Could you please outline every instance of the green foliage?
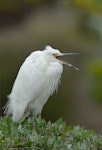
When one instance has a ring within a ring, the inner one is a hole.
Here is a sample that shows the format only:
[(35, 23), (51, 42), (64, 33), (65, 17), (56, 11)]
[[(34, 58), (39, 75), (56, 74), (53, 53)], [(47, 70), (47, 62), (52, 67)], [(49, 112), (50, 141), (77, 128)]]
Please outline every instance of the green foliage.
[(102, 0), (72, 0), (74, 3), (83, 9), (83, 11), (92, 12), (102, 12)]
[(77, 126), (67, 126), (67, 124), (61, 119), (57, 120), (55, 123), (47, 122), (43, 119), (40, 117), (34, 119), (35, 121), (35, 128), (33, 131), (31, 128), (31, 124), (29, 120), (26, 120), (22, 123), (18, 125), (18, 124), (11, 122), (13, 121), (9, 118), (5, 117), (0, 119), (0, 150), (19, 150), (17, 149), (24, 150), (26, 149), (31, 150), (29, 149), (36, 150), (69, 150), (67, 149), (74, 150), (91, 150), (89, 149), (96, 150), (96, 149), (101, 150), (102, 148), (102, 135), (99, 135), (95, 134), (95, 132), (91, 130), (87, 130), (83, 127)]

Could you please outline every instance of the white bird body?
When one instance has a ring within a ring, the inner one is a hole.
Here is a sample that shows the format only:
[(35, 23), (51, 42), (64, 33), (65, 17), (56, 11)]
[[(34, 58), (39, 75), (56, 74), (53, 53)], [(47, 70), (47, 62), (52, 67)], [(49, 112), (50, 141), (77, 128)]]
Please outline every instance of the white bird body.
[(49, 47), (48, 48), (47, 46), (45, 51), (36, 51), (32, 53), (31, 54), (31, 55), (27, 57), (25, 61), (22, 65), (19, 71), (16, 79), (13, 86), (11, 94), (9, 96), (9, 101), (7, 105), (5, 110), (8, 115), (11, 114), (13, 115), (13, 121), (16, 122), (20, 122), (25, 119), (25, 117), (29, 115), (31, 109), (34, 113), (34, 115), (36, 115), (40, 114), (44, 105), (47, 101), (50, 95), (52, 95), (55, 90), (57, 90), (59, 81), (60, 81), (61, 75), (63, 71), (63, 67), (61, 63), (59, 63), (59, 59), (57, 62), (56, 59), (52, 56), (51, 55), (51, 59), (46, 52)]
[[(30, 113), (31, 112), (33, 112), (33, 115), (36, 115), (40, 114), (44, 105), (47, 101), (50, 95), (51, 95), (58, 89), (58, 85), (60, 81), (61, 75), (63, 71), (63, 64), (65, 64), (71, 67), (73, 67), (71, 64), (69, 64), (58, 59), (57, 58), (57, 57), (66, 55), (67, 54), (69, 55), (70, 53), (62, 53), (59, 51), (49, 46), (47, 46), (46, 45), (45, 50), (32, 52), (30, 56), (28, 56), (22, 65), (18, 73), (17, 77), (15, 81), (10, 95), (8, 96), (9, 100), (5, 107), (5, 113), (8, 115), (12, 115), (14, 123), (15, 122), (20, 122), (26, 118)], [(76, 68), (74, 67), (76, 69), (78, 68)]]

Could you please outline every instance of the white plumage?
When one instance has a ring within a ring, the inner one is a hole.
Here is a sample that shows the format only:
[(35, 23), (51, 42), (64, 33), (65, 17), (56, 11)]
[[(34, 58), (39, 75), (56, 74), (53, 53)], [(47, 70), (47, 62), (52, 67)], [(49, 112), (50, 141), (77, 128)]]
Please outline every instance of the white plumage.
[[(51, 48), (53, 47), (47, 46), (46, 45), (45, 50), (32, 52), (30, 56), (28, 56), (22, 65), (19, 71), (16, 79), (13, 86), (11, 93), (8, 97), (9, 99), (5, 107), (5, 113), (10, 116), (11, 114), (14, 122), (20, 122), (23, 120), (32, 112), (33, 115), (37, 115), (40, 114), (44, 105), (47, 101), (49, 97), (49, 96), (53, 94), (55, 90), (57, 90), (59, 82), (60, 82), (61, 75), (63, 71), (63, 64), (73, 67), (71, 64), (69, 64), (58, 59), (58, 57), (66, 55), (73, 55), (73, 53), (62, 53), (58, 50)], [(76, 70), (77, 68), (74, 67)]]

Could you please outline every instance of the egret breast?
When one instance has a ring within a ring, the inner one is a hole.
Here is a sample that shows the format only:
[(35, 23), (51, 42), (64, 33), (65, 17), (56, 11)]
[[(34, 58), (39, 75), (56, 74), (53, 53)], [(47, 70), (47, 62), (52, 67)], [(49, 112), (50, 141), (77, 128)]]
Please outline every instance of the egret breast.
[(47, 77), (46, 84), (46, 88), (50, 95), (52, 95), (56, 90), (57, 92), (58, 86), (59, 82), (60, 84), (60, 79), (63, 71), (63, 67), (62, 64), (61, 64), (57, 62), (53, 62), (49, 65), (46, 75), (47, 76), (46, 79)]
[(61, 75), (63, 71), (63, 66), (57, 62), (53, 62), (55, 63), (51, 63), (48, 68), (47, 70), (44, 78), (46, 78), (45, 84), (44, 85), (43, 90), (40, 96), (35, 100), (30, 103), (29, 108), (29, 109), (33, 110), (34, 114), (36, 115), (41, 113), (43, 107), (47, 101), (51, 94), (52, 95), (56, 90), (57, 92), (58, 86), (60, 82)]

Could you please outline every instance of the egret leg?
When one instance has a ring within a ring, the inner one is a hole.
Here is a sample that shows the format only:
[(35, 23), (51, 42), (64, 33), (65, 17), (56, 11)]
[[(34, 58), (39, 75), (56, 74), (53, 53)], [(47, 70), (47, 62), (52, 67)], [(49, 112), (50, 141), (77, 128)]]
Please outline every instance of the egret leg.
[(29, 116), (31, 121), (32, 127), (33, 130), (35, 127), (34, 119), (34, 115), (32, 111), (31, 110)]

